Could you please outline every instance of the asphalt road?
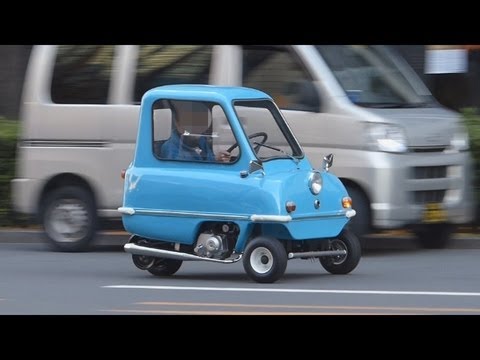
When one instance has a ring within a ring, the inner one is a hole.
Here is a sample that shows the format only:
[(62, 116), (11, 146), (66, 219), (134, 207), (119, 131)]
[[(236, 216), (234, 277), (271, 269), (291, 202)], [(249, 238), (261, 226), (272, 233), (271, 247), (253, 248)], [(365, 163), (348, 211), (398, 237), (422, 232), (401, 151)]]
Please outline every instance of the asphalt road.
[(167, 278), (157, 278), (134, 267), (130, 255), (123, 252), (121, 246), (103, 245), (88, 253), (57, 253), (48, 251), (42, 243), (0, 243), (0, 314), (107, 315), (127, 314), (188, 315), (292, 315), (353, 314), (357, 315), (398, 314), (428, 315), (435, 314), (480, 314), (480, 261), (480, 249), (408, 250), (367, 250), (357, 268), (349, 275), (331, 275), (324, 270), (317, 261), (290, 260), (284, 277), (274, 284), (259, 284), (252, 281), (245, 274), (242, 264), (218, 264), (203, 262), (185, 262), (177, 274)]
[[(415, 249), (419, 248), (417, 243), (412, 235), (405, 231), (387, 231), (373, 234), (367, 239), (365, 248), (369, 250), (388, 249), (392, 250), (399, 249)], [(41, 230), (33, 228), (0, 228), (0, 243), (44, 243), (44, 235)], [(467, 232), (463, 231), (459, 231), (453, 235), (452, 239), (446, 247), (452, 249), (480, 249), (480, 234), (472, 231)], [(116, 245), (120, 246), (126, 243), (129, 239), (129, 235), (117, 225), (115, 228), (100, 230), (95, 241), (93, 251), (96, 245)]]

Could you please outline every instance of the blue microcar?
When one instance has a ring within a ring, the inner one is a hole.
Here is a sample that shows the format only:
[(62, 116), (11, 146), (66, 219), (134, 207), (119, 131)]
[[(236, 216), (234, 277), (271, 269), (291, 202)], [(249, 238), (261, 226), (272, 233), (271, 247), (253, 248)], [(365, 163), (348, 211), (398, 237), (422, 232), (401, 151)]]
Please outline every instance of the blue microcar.
[(157, 276), (169, 276), (178, 271), (184, 261), (207, 261), (221, 263), (233, 263), (242, 260), (245, 271), (252, 280), (263, 283), (273, 283), (284, 275), (288, 260), (318, 258), (321, 265), (331, 274), (346, 274), (355, 269), (361, 257), (361, 247), (358, 239), (346, 226), (350, 218), (355, 215), (351, 199), (342, 183), (329, 169), (333, 161), (333, 155), (325, 155), (323, 169), (314, 169), (272, 98), (264, 92), (250, 88), (201, 85), (169, 85), (155, 88), (146, 92), (142, 98), (137, 140), (134, 159), (124, 173), (124, 189), (123, 206), (119, 208), (125, 229), (133, 235), (124, 247), (126, 252), (131, 253), (134, 265)]

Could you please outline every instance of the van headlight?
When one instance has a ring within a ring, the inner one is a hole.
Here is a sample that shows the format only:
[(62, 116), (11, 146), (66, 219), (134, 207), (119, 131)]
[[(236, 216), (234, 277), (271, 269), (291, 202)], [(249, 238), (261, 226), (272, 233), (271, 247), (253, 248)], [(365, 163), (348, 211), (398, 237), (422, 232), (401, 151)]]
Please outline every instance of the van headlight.
[(451, 145), (452, 150), (461, 151), (465, 151), (469, 149), (469, 138), (468, 133), (464, 126), (460, 124), (455, 128), (455, 129), (454, 133), (450, 142), (450, 147)]
[(319, 172), (312, 172), (312, 173), (309, 178), (309, 187), (312, 194), (317, 195), (319, 194), (322, 188), (323, 182), (321, 175)]
[(372, 150), (397, 153), (407, 152), (407, 143), (404, 130), (399, 126), (381, 123), (367, 123), (367, 131), (368, 145)]

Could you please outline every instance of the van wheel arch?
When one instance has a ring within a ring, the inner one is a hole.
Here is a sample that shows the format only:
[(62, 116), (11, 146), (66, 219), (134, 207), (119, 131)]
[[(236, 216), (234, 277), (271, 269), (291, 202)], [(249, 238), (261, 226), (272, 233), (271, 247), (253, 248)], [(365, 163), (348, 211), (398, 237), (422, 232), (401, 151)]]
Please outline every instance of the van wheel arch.
[(348, 226), (359, 238), (362, 244), (362, 248), (365, 244), (365, 236), (369, 234), (372, 230), (371, 202), (367, 194), (361, 186), (350, 180), (346, 179), (340, 179), (346, 188), (349, 195), (352, 199), (353, 207), (356, 211), (356, 215), (350, 220)]

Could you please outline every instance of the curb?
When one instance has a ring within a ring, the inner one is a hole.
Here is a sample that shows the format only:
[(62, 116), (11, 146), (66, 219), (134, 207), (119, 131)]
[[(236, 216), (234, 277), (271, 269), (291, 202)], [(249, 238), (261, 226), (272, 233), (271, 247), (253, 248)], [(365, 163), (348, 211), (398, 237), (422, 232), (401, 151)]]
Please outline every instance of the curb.
[[(3, 230), (0, 230), (0, 243), (41, 243), (45, 242), (44, 234), (42, 230), (22, 229), (7, 229)], [(124, 231), (116, 230), (111, 231), (99, 231), (96, 236), (95, 245), (124, 245), (129, 239), (130, 235)]]
[[(413, 236), (405, 232), (399, 231), (393, 231), (386, 233), (374, 234), (366, 239), (365, 250), (399, 250), (420, 249)], [(40, 243), (45, 242), (43, 231), (39, 229), (7, 228), (9, 229), (0, 229), (0, 243)], [(128, 242), (130, 234), (122, 230), (103, 230), (98, 232), (95, 240), (94, 245), (100, 245), (121, 246)], [(454, 234), (450, 244), (445, 248), (450, 249), (480, 249), (480, 234), (473, 233), (458, 232)]]
[[(397, 235), (387, 234), (383, 234), (379, 235), (374, 235), (368, 238), (367, 238), (364, 250), (405, 250), (422, 249), (412, 235), (408, 234)], [(468, 233), (455, 233), (449, 243), (445, 248), (448, 249), (480, 249), (480, 234)]]

